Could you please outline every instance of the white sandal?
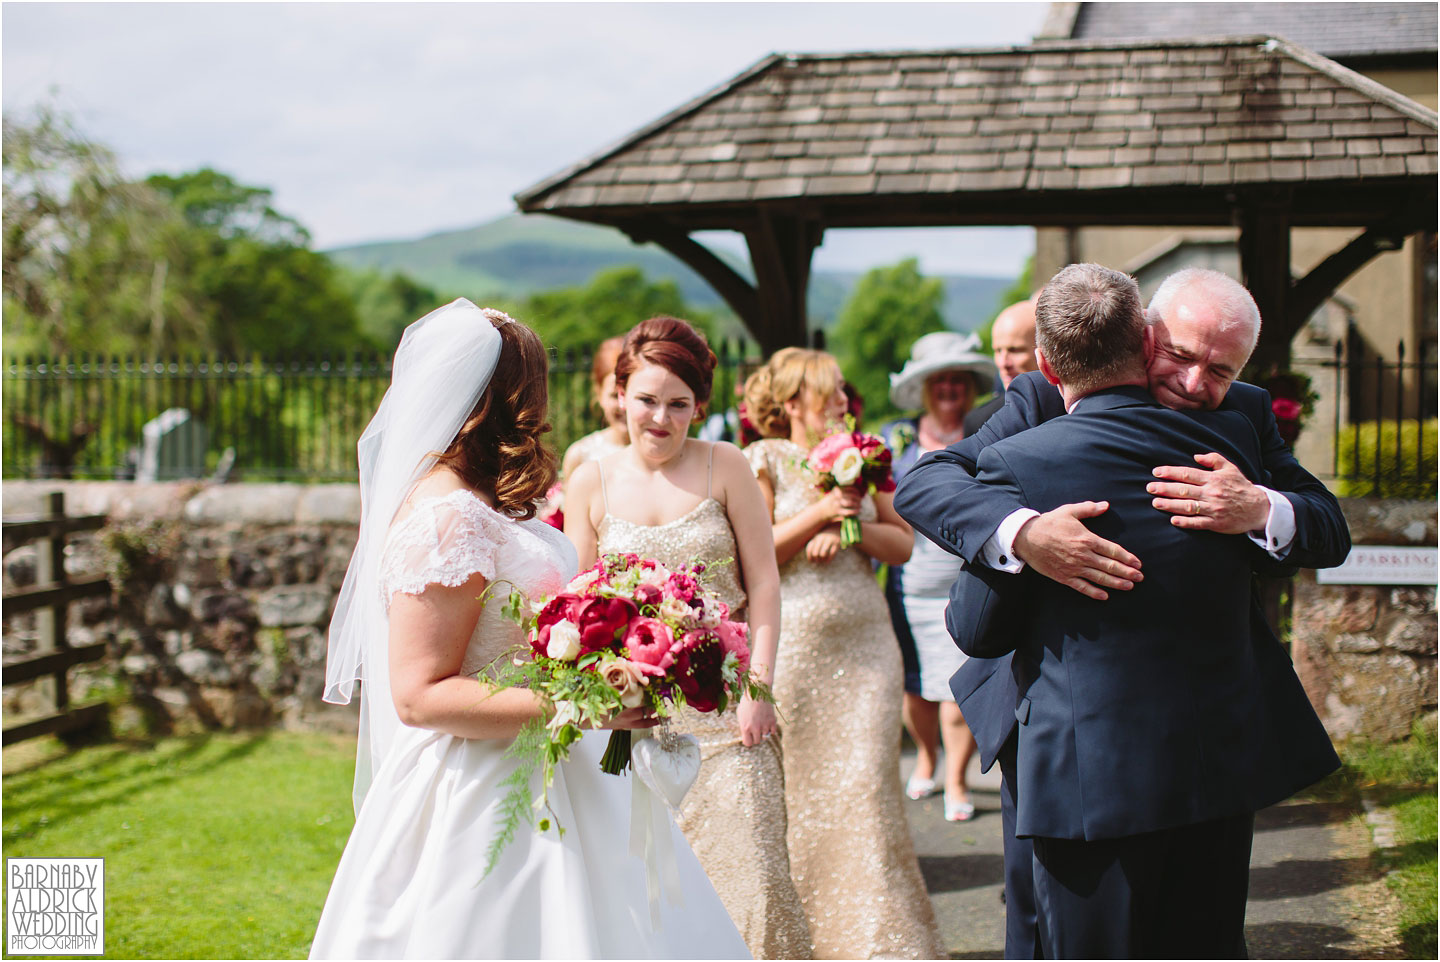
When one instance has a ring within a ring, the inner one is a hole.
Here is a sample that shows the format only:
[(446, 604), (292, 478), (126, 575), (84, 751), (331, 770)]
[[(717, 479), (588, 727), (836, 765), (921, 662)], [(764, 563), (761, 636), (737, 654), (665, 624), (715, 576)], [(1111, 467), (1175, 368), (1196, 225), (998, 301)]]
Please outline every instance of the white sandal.
[(940, 787), (933, 778), (921, 778), (913, 775), (907, 780), (905, 791), (906, 796), (913, 800), (920, 800), (935, 795), (941, 791)]
[(959, 801), (946, 794), (944, 800), (944, 812), (945, 820), (949, 822), (964, 822), (973, 819), (975, 815), (975, 807), (971, 801)]

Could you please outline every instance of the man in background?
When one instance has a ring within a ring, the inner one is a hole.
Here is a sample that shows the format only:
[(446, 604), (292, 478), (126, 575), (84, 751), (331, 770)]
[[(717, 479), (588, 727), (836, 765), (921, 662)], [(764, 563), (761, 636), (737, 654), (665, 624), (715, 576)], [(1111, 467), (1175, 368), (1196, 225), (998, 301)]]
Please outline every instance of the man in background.
[(1035, 355), (1035, 301), (1031, 299), (1013, 304), (1001, 311), (993, 323), (991, 331), (992, 352), (1003, 388), (984, 404), (971, 411), (964, 419), (965, 436), (973, 435), (1004, 404), (1004, 392), (1019, 374), (1037, 370)]

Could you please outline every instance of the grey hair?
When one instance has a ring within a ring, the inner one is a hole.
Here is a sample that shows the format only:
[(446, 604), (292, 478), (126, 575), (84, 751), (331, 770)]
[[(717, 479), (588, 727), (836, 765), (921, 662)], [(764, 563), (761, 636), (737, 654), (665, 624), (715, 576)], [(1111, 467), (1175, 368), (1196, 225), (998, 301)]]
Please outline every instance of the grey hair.
[(1036, 344), (1063, 385), (1072, 390), (1087, 392), (1107, 387), (1144, 372), (1143, 333), (1145, 318), (1136, 281), (1128, 275), (1093, 263), (1071, 264), (1056, 274), (1039, 294), (1036, 303)]
[(1165, 278), (1152, 296), (1147, 312), (1147, 322), (1152, 323), (1169, 315), (1173, 300), (1182, 292), (1195, 288), (1210, 298), (1221, 315), (1221, 328), (1245, 324), (1251, 332), (1250, 345), (1252, 353), (1258, 341), (1261, 327), (1261, 317), (1253, 297), (1245, 287), (1227, 274), (1207, 268), (1189, 267), (1176, 272)]

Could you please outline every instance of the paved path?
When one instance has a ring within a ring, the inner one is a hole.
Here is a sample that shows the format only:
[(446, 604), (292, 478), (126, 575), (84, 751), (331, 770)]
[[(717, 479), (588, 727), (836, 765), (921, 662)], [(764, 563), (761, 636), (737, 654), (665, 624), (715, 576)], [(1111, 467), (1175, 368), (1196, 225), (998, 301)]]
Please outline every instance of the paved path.
[[(1337, 959), (1369, 957), (1346, 925), (1354, 921), (1350, 904), (1339, 893), (1364, 870), (1357, 859), (1341, 854), (1333, 827), (1350, 816), (1340, 805), (1312, 802), (1292, 802), (1263, 811), (1257, 817), (1247, 918), (1247, 939), (1252, 959)], [(979, 774), (978, 763), (971, 768), (972, 797), (978, 816), (969, 823), (945, 823), (941, 798), (905, 802), (923, 874), (937, 914), (943, 943), (953, 958), (1001, 958), (1004, 941), (1003, 869), (998, 766), (987, 775)], [(909, 752), (902, 760), (902, 772), (908, 773), (914, 758)]]

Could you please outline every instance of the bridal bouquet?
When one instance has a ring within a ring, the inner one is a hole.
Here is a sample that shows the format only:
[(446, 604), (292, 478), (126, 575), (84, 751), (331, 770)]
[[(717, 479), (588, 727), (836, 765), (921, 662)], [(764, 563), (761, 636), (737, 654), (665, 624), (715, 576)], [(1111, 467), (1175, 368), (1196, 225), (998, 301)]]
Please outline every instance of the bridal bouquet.
[[(523, 762), (507, 781), (502, 831), (492, 843), (487, 873), (527, 810), (548, 808), (546, 797), (557, 764), (565, 759), (586, 725), (597, 726), (622, 709), (643, 707), (664, 719), (684, 704), (699, 712), (723, 711), (731, 701), (746, 693), (756, 699), (773, 700), (767, 687), (749, 677), (750, 653), (745, 622), (730, 619), (727, 605), (701, 582), (706, 566), (698, 561), (673, 569), (628, 552), (603, 556), (553, 596), (532, 601), (512, 590), (504, 611), (528, 631), (528, 647), (492, 667), (490, 682), (501, 687), (525, 687), (542, 696), (554, 710), (548, 721), (537, 718), (523, 728), (509, 752)], [(632, 731), (618, 729), (611, 734), (600, 768), (615, 775), (632, 765)], [(542, 798), (531, 802), (529, 778), (538, 766), (542, 772)], [(551, 820), (542, 816), (536, 826), (547, 831)]]
[[(891, 470), (891, 452), (880, 437), (855, 430), (853, 417), (846, 416), (846, 429), (827, 436), (812, 449), (806, 460), (806, 466), (816, 478), (816, 485), (822, 492), (836, 488), (853, 488), (863, 494), (877, 491), (888, 492), (896, 489)], [(861, 541), (860, 523), (856, 517), (845, 517), (841, 523), (841, 545), (846, 548)]]

